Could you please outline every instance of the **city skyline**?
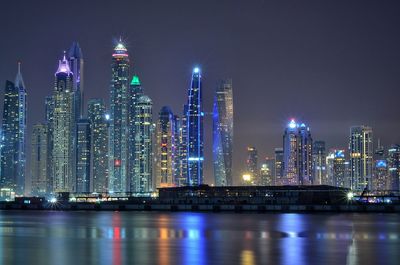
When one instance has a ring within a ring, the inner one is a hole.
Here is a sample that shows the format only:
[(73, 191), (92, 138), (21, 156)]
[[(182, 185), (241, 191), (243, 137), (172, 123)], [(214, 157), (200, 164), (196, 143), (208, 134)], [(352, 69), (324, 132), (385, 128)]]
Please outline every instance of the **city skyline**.
[[(96, 97), (105, 99), (108, 108), (109, 78), (109, 51), (113, 48), (112, 37), (122, 35), (128, 42), (128, 48), (149, 95), (154, 100), (154, 114), (164, 105), (169, 105), (175, 113), (181, 113), (182, 106), (186, 100), (185, 92), (188, 87), (190, 73), (194, 65), (201, 65), (204, 79), (204, 98), (205, 112), (211, 112), (213, 95), (218, 79), (231, 77), (235, 85), (235, 123), (234, 172), (238, 172), (244, 165), (246, 146), (251, 145), (257, 147), (260, 159), (273, 154), (274, 148), (281, 146), (282, 131), (289, 118), (294, 117), (304, 121), (312, 127), (313, 138), (325, 141), (328, 149), (334, 147), (347, 150), (349, 127), (364, 124), (373, 128), (375, 139), (380, 138), (385, 148), (399, 142), (397, 117), (398, 111), (383, 107), (379, 107), (357, 111), (346, 106), (350, 99), (365, 87), (369, 88), (362, 104), (374, 106), (375, 94), (381, 91), (379, 95), (387, 106), (394, 106), (400, 82), (396, 76), (399, 67), (390, 60), (385, 64), (383, 60), (388, 53), (375, 48), (381, 47), (377, 42), (366, 44), (362, 52), (356, 51), (353, 43), (347, 50), (338, 50), (339, 44), (329, 46), (322, 37), (315, 40), (304, 38), (295, 39), (295, 44), (304, 41), (311, 46), (321, 44), (324, 49), (333, 48), (333, 52), (339, 53), (340, 64), (327, 55), (320, 59), (316, 59), (316, 54), (305, 48), (310, 64), (306, 63), (295, 48), (286, 44), (283, 37), (278, 39), (283, 48), (277, 47), (273, 38), (268, 40), (270, 50), (256, 46), (259, 53), (272, 57), (269, 64), (261, 64), (256, 59), (254, 64), (249, 65), (246, 56), (255, 56), (247, 49), (245, 53), (237, 49), (239, 40), (235, 40), (226, 52), (219, 49), (209, 56), (206, 50), (211, 44), (206, 42), (203, 49), (197, 44), (179, 54), (177, 62), (178, 66), (167, 70), (167, 64), (160, 61), (170, 61), (169, 53), (177, 54), (177, 47), (182, 47), (180, 43), (168, 41), (167, 45), (158, 50), (156, 45), (145, 47), (151, 39), (145, 31), (153, 32), (154, 28), (141, 29), (126, 27), (122, 30), (113, 28), (102, 34), (97, 34), (93, 40), (88, 39), (80, 32), (71, 32), (75, 25), (52, 41), (40, 40), (16, 43), (10, 38), (5, 40), (1, 54), (4, 59), (0, 69), (1, 84), (15, 75), (15, 62), (20, 59), (23, 63), (24, 78), (28, 88), (28, 117), (29, 137), (32, 133), (33, 124), (42, 121), (44, 110), (43, 103), (45, 96), (51, 95), (55, 63), (63, 50), (67, 50), (73, 40), (79, 42), (85, 56), (85, 100)], [(211, 157), (211, 117), (205, 115), (205, 178), (208, 183), (213, 183), (213, 173)], [(367, 28), (376, 20), (367, 20), (366, 31), (380, 39), (390, 40), (392, 44), (381, 44), (390, 50), (391, 58), (395, 58), (399, 54), (389, 48), (398, 44), (398, 37), (389, 36), (388, 32), (378, 33), (374, 27)], [(364, 66), (359, 63), (356, 68), (353, 60), (366, 53), (372, 54), (376, 65), (384, 66), (387, 72), (378, 71), (374, 78), (368, 71), (376, 70), (371, 62)], [(291, 98), (282, 98), (283, 93), (297, 90), (305, 92), (300, 95), (303, 100), (310, 98), (306, 107), (302, 108)], [(240, 61), (249, 67), (245, 72), (243, 66), (229, 66), (235, 65), (230, 57), (234, 55), (237, 50)], [(351, 65), (342, 71), (337, 68), (325, 68), (333, 63), (337, 66), (347, 62)], [(322, 99), (317, 88), (322, 88), (333, 100)], [(349, 14), (345, 13), (345, 22), (357, 30), (360, 25), (351, 23)], [(291, 59), (274, 57), (273, 52), (281, 56), (284, 51), (293, 56)], [(267, 8), (267, 4), (257, 3), (247, 9)], [(382, 18), (380, 26), (386, 25), (390, 19), (396, 19), (389, 14), (388, 18)], [(362, 7), (368, 12), (373, 12), (374, 5), (370, 4)], [(187, 32), (182, 29), (177, 33), (172, 33), (178, 40), (183, 41), (179, 34)], [(332, 26), (331, 30), (338, 35), (341, 27)], [(217, 38), (218, 46), (226, 43), (225, 39)], [(340, 94), (348, 90), (348, 95), (339, 97), (331, 93)], [(287, 73), (288, 80), (275, 77)], [(278, 33), (271, 28), (267, 28), (276, 38)], [(256, 12), (255, 21), (264, 21)], [(328, 10), (319, 7), (324, 14), (331, 14)], [(294, 69), (300, 69), (301, 76), (295, 74)], [(176, 21), (184, 20), (185, 15), (177, 17)], [(320, 33), (319, 28), (313, 24), (313, 30)], [(317, 69), (319, 64), (326, 67), (321, 71)], [(354, 74), (352, 79), (348, 77), (350, 69)], [(273, 65), (279, 70), (263, 72), (270, 70)], [(330, 83), (341, 84), (334, 89)], [(41, 54), (39, 61), (33, 53)], [(324, 20), (319, 17), (313, 17), (315, 21)], [(223, 5), (215, 4), (216, 11)], [(288, 66), (289, 62), (293, 62), (296, 67)], [(229, 7), (237, 12), (233, 3)], [(368, 33), (355, 31), (362, 36)], [(339, 8), (341, 4), (335, 4), (334, 9)], [(23, 37), (29, 39), (32, 32)], [(257, 37), (252, 35), (250, 40), (254, 41)], [(238, 182), (238, 173), (233, 178)], [(283, 34), (290, 29), (283, 28)], [(380, 9), (390, 9), (380, 5)], [(119, 26), (124, 22), (114, 22)], [(269, 95), (273, 95), (273, 100), (269, 100)], [(142, 9), (150, 8), (143, 4)], [(349, 39), (348, 31), (344, 35)], [(282, 93), (277, 93), (281, 86)], [(82, 10), (88, 7), (83, 4)], [(309, 32), (302, 28), (303, 33)], [(354, 102), (355, 106), (362, 103)], [(312, 11), (309, 6), (306, 11)], [(31, 151), (27, 151), (28, 158)]]

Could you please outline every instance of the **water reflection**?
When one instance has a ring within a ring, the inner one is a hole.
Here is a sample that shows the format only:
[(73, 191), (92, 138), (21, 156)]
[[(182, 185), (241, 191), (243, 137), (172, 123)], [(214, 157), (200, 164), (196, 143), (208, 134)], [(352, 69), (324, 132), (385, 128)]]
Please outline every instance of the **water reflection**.
[(400, 257), (400, 219), (399, 215), (339, 215), (329, 214), (325, 215), (297, 214), (235, 214), (116, 212), (13, 212), (0, 212), (0, 264), (111, 264), (115, 265), (136, 263), (169, 265), (176, 264), (290, 264), (319, 264), (323, 262), (327, 264), (382, 264), (382, 259), (388, 264), (396, 264)]

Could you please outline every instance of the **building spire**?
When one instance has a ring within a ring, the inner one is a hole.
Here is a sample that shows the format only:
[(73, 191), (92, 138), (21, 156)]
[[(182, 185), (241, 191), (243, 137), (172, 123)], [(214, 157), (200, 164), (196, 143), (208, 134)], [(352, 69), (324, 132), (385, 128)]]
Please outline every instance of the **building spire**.
[(21, 71), (21, 61), (19, 61), (17, 62), (18, 68), (17, 73), (15, 81), (15, 86), (20, 88), (21, 87), (25, 87), (22, 76)]

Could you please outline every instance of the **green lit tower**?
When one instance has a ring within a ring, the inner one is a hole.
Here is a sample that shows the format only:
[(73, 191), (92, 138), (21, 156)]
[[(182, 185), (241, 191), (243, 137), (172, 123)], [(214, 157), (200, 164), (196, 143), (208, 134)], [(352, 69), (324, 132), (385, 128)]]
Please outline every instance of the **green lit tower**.
[(109, 191), (118, 192), (125, 192), (129, 189), (127, 181), (128, 181), (128, 142), (127, 138), (128, 130), (128, 105), (129, 73), (130, 65), (127, 50), (123, 43), (120, 41), (115, 47), (112, 56), (112, 62), (111, 66), (112, 72), (110, 97), (110, 128), (109, 151)]

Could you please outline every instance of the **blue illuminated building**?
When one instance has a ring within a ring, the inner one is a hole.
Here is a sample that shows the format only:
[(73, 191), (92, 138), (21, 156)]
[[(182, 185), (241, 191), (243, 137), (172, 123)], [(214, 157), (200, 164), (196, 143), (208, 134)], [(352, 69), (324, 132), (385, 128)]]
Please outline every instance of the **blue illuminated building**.
[(203, 184), (203, 165), (204, 159), (203, 150), (204, 146), (203, 141), (203, 115), (204, 117), (202, 100), (201, 79), (201, 74), (200, 69), (197, 67), (193, 69), (191, 84), (188, 93), (187, 127), (187, 136), (188, 177), (187, 185), (193, 186)]

